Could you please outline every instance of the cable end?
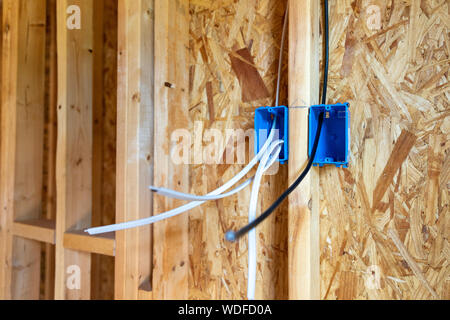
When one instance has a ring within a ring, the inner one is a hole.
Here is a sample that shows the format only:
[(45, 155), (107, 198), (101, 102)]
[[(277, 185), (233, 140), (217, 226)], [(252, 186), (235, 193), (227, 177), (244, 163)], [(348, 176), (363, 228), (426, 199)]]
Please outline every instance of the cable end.
[(153, 186), (149, 186), (149, 188), (152, 192), (157, 193), (158, 192), (158, 188), (157, 188)]
[(233, 231), (228, 231), (225, 236), (225, 239), (230, 242), (236, 242), (237, 238), (236, 240), (236, 233)]

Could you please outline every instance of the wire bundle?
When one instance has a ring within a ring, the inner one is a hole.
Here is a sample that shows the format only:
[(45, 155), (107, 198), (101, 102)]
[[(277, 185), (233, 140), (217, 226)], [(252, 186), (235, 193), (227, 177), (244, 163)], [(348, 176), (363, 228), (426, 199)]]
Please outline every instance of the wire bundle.
[[(311, 168), (316, 155), (324, 118), (324, 114), (322, 112), (319, 116), (318, 128), (316, 134), (310, 158), (306, 168), (292, 185), (260, 216), (238, 231), (237, 232), (231, 231), (227, 232), (226, 239), (231, 242), (237, 241), (251, 230), (252, 230), (269, 217), (281, 204), (300, 184), (308, 174)], [(326, 104), (327, 98), (328, 78), (329, 56), (329, 23), (328, 4), (328, 0), (324, 0), (325, 41), (324, 76), (322, 94), (322, 104)], [(278, 94), (277, 96), (277, 102), (278, 100)], [(287, 16), (288, 11), (286, 11)], [(285, 25), (286, 27), (286, 20)]]
[[(101, 234), (106, 233), (134, 228), (145, 226), (174, 217), (190, 210), (203, 204), (207, 201), (223, 198), (223, 194), (248, 174), (251, 170), (265, 155), (270, 148), (274, 138), (275, 131), (272, 130), (267, 141), (261, 149), (261, 150), (249, 163), (246, 167), (233, 178), (222, 186), (203, 197), (180, 193), (175, 191), (163, 188), (151, 187), (150, 188), (153, 192), (162, 194), (169, 197), (176, 198), (183, 197), (187, 199), (198, 199), (182, 206), (158, 215), (138, 220), (121, 223), (105, 226), (86, 229), (85, 231), (91, 235)], [(229, 192), (229, 194), (233, 194), (241, 190), (252, 182), (247, 180), (244, 184)], [(274, 155), (269, 162), (270, 166), (264, 169), (267, 170), (276, 160), (279, 155)]]
[[(274, 141), (276, 117), (273, 123), (272, 129), (266, 142), (259, 152), (242, 171), (222, 186), (204, 196), (193, 195), (179, 192), (165, 188), (151, 186), (150, 188), (154, 193), (171, 198), (189, 201), (189, 203), (177, 208), (158, 215), (143, 219), (106, 226), (88, 229), (84, 231), (92, 235), (106, 233), (149, 225), (181, 214), (210, 201), (221, 199), (234, 195), (253, 183), (249, 206), (249, 224), (236, 232), (230, 231), (226, 233), (226, 239), (232, 242), (236, 241), (248, 233), (248, 299), (253, 300), (255, 296), (257, 251), (256, 244), (256, 227), (271, 215), (276, 209), (300, 184), (310, 171), (316, 154), (325, 114), (321, 113), (311, 155), (306, 168), (294, 183), (262, 214), (257, 219), (256, 214), (259, 192), (263, 175), (274, 163), (278, 158), (284, 141), (280, 140)], [(325, 53), (324, 76), (322, 98), (322, 104), (326, 103), (329, 57), (328, 0), (325, 0)], [(284, 46), (288, 17), (288, 6), (287, 6), (284, 20), (279, 62), (276, 98), (276, 106), (279, 106), (279, 99)], [(228, 191), (250, 172), (259, 162), (255, 176), (249, 179), (230, 191)]]

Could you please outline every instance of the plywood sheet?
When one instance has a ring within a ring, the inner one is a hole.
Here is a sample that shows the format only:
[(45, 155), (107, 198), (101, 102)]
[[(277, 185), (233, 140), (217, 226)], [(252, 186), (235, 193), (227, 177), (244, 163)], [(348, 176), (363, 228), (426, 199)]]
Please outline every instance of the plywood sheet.
[[(233, 146), (233, 141), (226, 138), (226, 129), (242, 129), (242, 133), (253, 128), (253, 119), (255, 107), (274, 105), (279, 52), (283, 19), (287, 1), (246, 1), (219, 0), (215, 1), (191, 1), (190, 48), (190, 105), (191, 131), (194, 142), (191, 171), (191, 193), (206, 194), (226, 182), (243, 168), (243, 163), (235, 164), (237, 157), (230, 163), (226, 161), (226, 150)], [(236, 244), (225, 243), (224, 234), (231, 228), (236, 229), (245, 225), (248, 220), (248, 201), (251, 193), (249, 188), (236, 196), (215, 202), (208, 203), (197, 209), (191, 214), (189, 222), (190, 257), (189, 294), (191, 299), (240, 299), (246, 297), (247, 285), (247, 238)], [(257, 230), (258, 261), (256, 297), (269, 299), (287, 298), (287, 203), (280, 210)], [(279, 168), (278, 174), (264, 179), (258, 208), (267, 208), (287, 186), (287, 166)], [(206, 139), (212, 128), (223, 134), (221, 141), (215, 141), (218, 151), (214, 156), (218, 163), (205, 164), (198, 157), (202, 150), (212, 144)], [(287, 54), (283, 72), (281, 102), (286, 104), (287, 66)], [(247, 143), (244, 163), (250, 160)]]
[[(321, 298), (329, 299), (446, 299), (450, 270), (448, 257), (449, 213), (449, 138), (450, 120), (448, 75), (449, 57), (449, 40), (448, 35), (449, 13), (448, 1), (416, 0), (415, 1), (331, 1), (331, 25), (330, 102), (351, 102), (351, 164), (349, 169), (339, 170), (328, 168), (321, 170)], [(377, 14), (381, 19), (378, 27)]]

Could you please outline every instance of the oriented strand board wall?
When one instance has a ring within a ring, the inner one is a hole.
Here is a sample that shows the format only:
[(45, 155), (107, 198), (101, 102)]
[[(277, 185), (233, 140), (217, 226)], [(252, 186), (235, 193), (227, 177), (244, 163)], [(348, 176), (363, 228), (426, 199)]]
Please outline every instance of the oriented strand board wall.
[[(325, 299), (396, 299), (449, 298), (449, 182), (450, 167), (448, 138), (450, 129), (448, 71), (450, 49), (448, 1), (432, 0), (338, 0), (330, 0), (331, 44), (329, 102), (351, 102), (352, 158), (349, 170), (326, 168), (321, 170), (321, 297)], [(274, 104), (276, 69), (285, 1), (211, 1), (191, 0), (191, 34), (190, 90), (191, 130), (197, 138), (209, 128), (253, 128), (254, 107)], [(224, 232), (231, 227), (238, 228), (246, 223), (250, 190), (237, 196), (203, 206), (190, 216), (190, 298), (244, 298), (246, 293), (247, 255), (246, 241), (231, 245), (223, 241)], [(287, 210), (286, 203), (277, 215), (258, 229), (258, 298), (287, 298)], [(238, 165), (192, 165), (191, 170), (191, 192), (205, 194), (225, 182), (242, 168)], [(287, 169), (283, 168), (279, 175), (265, 180), (260, 205), (265, 209), (286, 186)], [(257, 77), (234, 70), (231, 56), (247, 64), (254, 65), (267, 89), (265, 93)], [(366, 11), (372, 4), (380, 8), (381, 30), (370, 30), (366, 23), (374, 18), (374, 11)], [(243, 59), (246, 47), (250, 47), (254, 62)], [(281, 103), (286, 103), (284, 91)]]
[[(351, 164), (349, 170), (323, 169), (320, 174), (321, 190), (323, 197), (321, 205), (321, 297), (327, 299), (425, 299), (434, 298), (449, 299), (450, 255), (449, 238), (449, 176), (450, 172), (449, 143), (450, 119), (448, 73), (450, 48), (449, 33), (449, 2), (438, 0), (357, 1), (331, 1), (331, 73), (329, 102), (350, 101), (352, 114), (351, 129)], [(367, 22), (374, 17), (369, 5), (376, 5), (380, 10), (382, 29), (370, 31)]]
[[(229, 0), (206, 1), (192, 0), (190, 10), (191, 14), (190, 41), (190, 110), (194, 139), (199, 139), (210, 129), (218, 129), (225, 135), (225, 128), (246, 129), (253, 129), (254, 107), (273, 105), (275, 100), (275, 92), (282, 25), (286, 4), (284, 0), (239, 1)], [(224, 241), (224, 233), (231, 228), (241, 227), (248, 222), (248, 201), (250, 197), (250, 187), (238, 195), (221, 201), (207, 203), (191, 214), (189, 223), (190, 243), (190, 299), (240, 299), (246, 297), (247, 283), (247, 240), (232, 245)], [(258, 230), (257, 298), (287, 298), (287, 221), (286, 204)], [(218, 165), (191, 165), (191, 193), (204, 194), (215, 189), (227, 181), (242, 169), (243, 165), (222, 164)], [(264, 208), (268, 207), (287, 186), (287, 166), (283, 166), (277, 176), (265, 177), (259, 204)], [(282, 103), (286, 103), (286, 91), (287, 77), (283, 76)], [(222, 141), (222, 151), (229, 145), (229, 141)], [(287, 58), (283, 74), (287, 74)], [(203, 147), (211, 143), (204, 141)]]

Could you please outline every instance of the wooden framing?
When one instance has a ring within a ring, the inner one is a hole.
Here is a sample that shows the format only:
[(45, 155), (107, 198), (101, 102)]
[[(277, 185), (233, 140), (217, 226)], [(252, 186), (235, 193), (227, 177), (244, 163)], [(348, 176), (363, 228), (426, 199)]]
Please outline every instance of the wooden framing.
[[(103, 167), (104, 117), (105, 108), (103, 98), (104, 79), (103, 56), (104, 43), (103, 39), (104, 33), (104, 0), (94, 0), (94, 40), (93, 44), (94, 58), (94, 65), (103, 67), (94, 68), (93, 83), (94, 96), (93, 107), (93, 138), (92, 171), (92, 195), (93, 199), (92, 208), (92, 225), (96, 226), (102, 224), (102, 213), (103, 203), (102, 194), (103, 172)], [(102, 257), (99, 255), (92, 256), (91, 275), (91, 286), (92, 298), (95, 299), (95, 294), (100, 291), (101, 269), (101, 261)]]
[(3, 1), (3, 30), (4, 30), (2, 62), (3, 67), (2, 82), (1, 171), (1, 198), (2, 210), (1, 219), (0, 282), (1, 286), (0, 299), (39, 299), (39, 278), (35, 276), (40, 272), (40, 243), (34, 240), (14, 236), (15, 226), (14, 221), (26, 221), (32, 219), (39, 219), (41, 215), (43, 149), (44, 85), (46, 14), (46, 0), (28, 1)]
[[(57, 101), (58, 97), (57, 88), (57, 30), (56, 7), (56, 0), (48, 0), (47, 5), (47, 38), (48, 80), (48, 101), (48, 117), (45, 129), (47, 133), (46, 147), (44, 144), (44, 149), (47, 153), (44, 159), (45, 169), (47, 172), (44, 194), (44, 206), (45, 218), (53, 221), (53, 232), (55, 231), (56, 225), (56, 156), (57, 134)], [(54, 299), (55, 280), (55, 243), (53, 239), (53, 244), (46, 243), (45, 248), (45, 273), (44, 296), (45, 300), (50, 300)]]
[(109, 256), (115, 256), (115, 238), (114, 234), (104, 234), (97, 236), (91, 236), (87, 235), (84, 231), (75, 231), (73, 232), (67, 232), (64, 234), (64, 238), (63, 242), (64, 248), (76, 251), (99, 254)]
[[(273, 176), (263, 177), (258, 212), (270, 206), (304, 168), (308, 159), (308, 106), (319, 103), (321, 2), (314, 0), (259, 1), (117, 0), (1, 0), (0, 151), (0, 299), (110, 299), (114, 293), (116, 299), (245, 299), (247, 272), (247, 248), (244, 242), (232, 244), (223, 239), (225, 231), (247, 224), (248, 189), (226, 199), (209, 202), (187, 214), (149, 226), (106, 235), (88, 236), (83, 230), (88, 227), (145, 218), (177, 207), (185, 203), (151, 194), (149, 184), (196, 194), (207, 194), (241, 170), (240, 164), (206, 164), (197, 161), (207, 143), (207, 130), (225, 133), (227, 129), (252, 130), (254, 107), (273, 104), (285, 5), (289, 5), (289, 70), (282, 69), (280, 102), (285, 103), (288, 91), (290, 111), (290, 160)], [(329, 101), (351, 103), (351, 165), (348, 169), (315, 168), (285, 203), (257, 229), (258, 246), (257, 299), (446, 299), (449, 290), (447, 251), (450, 160), (448, 96), (448, 1), (372, 1), (330, 1), (330, 54)], [(194, 165), (176, 165), (170, 157), (177, 149), (171, 135), (180, 128), (193, 134)], [(71, 4), (80, 7), (81, 29), (69, 29), (67, 21)], [(217, 141), (213, 141), (224, 161), (229, 149), (236, 149), (233, 141)], [(380, 26), (370, 15), (369, 5), (380, 9)], [(80, 288), (67, 286), (72, 275), (81, 279)], [(371, 276), (382, 281), (372, 287)]]
[[(290, 184), (295, 181), (308, 161), (308, 107), (318, 103), (320, 78), (319, 67), (319, 1), (313, 0), (289, 1), (289, 69), (290, 141), (289, 176)], [(292, 194), (289, 198), (289, 229), (288, 233), (289, 261), (289, 299), (319, 299), (320, 292), (319, 255), (319, 185), (318, 169), (312, 169), (312, 172)]]
[(21, 237), (25, 239), (34, 240), (51, 245), (55, 245), (55, 220), (39, 219), (34, 220), (29, 220), (21, 222), (15, 222), (13, 225), (13, 232), (14, 236)]
[[(189, 173), (187, 165), (175, 165), (170, 157), (172, 148), (171, 133), (178, 129), (189, 129), (189, 95), (188, 49), (189, 45), (189, 1), (185, 0), (155, 1), (155, 147), (155, 185), (173, 189), (183, 192), (189, 191)], [(155, 299), (188, 299), (188, 272), (189, 268), (188, 243), (189, 239), (188, 232), (189, 219), (187, 215), (181, 215), (170, 220), (163, 221), (154, 225), (154, 253), (153, 280), (153, 295)], [(184, 202), (167, 199), (166, 197), (154, 196), (154, 211), (159, 213), (167, 211), (180, 205)]]
[(15, 178), (14, 171), (10, 168), (15, 168), (16, 148), (16, 125), (17, 110), (16, 106), (17, 96), (17, 74), (19, 23), (19, 2), (15, 0), (4, 0), (3, 5), (2, 30), (4, 30), (2, 49), (2, 63), (1, 126), (1, 148), (0, 195), (1, 199), (0, 232), (0, 256), (1, 260), (0, 269), (0, 299), (12, 299), (12, 293), (11, 286), (12, 280), (12, 250), (13, 246), (12, 225), (14, 221), (14, 190)]
[[(79, 252), (63, 248), (64, 232), (82, 230), (91, 225), (92, 202), (92, 130), (93, 78), (93, 20), (94, 0), (58, 0), (57, 4), (58, 46), (58, 131), (56, 181), (57, 185), (56, 252), (55, 299), (90, 299), (90, 275), (91, 261), (89, 253)], [(68, 30), (67, 25), (67, 9), (70, 4), (78, 5), (81, 10), (81, 29)], [(73, 265), (80, 269), (80, 288), (70, 289), (66, 286), (67, 269)]]
[[(153, 42), (154, 4), (153, 0), (119, 0), (118, 17), (119, 21), (118, 94), (117, 161), (116, 223), (148, 217), (152, 214), (152, 199), (148, 186), (152, 184), (153, 166), (153, 62)], [(150, 282), (152, 258), (152, 249), (151, 226), (137, 229), (117, 232), (116, 237), (117, 242), (115, 266), (115, 299), (139, 299), (139, 288), (145, 281)]]

